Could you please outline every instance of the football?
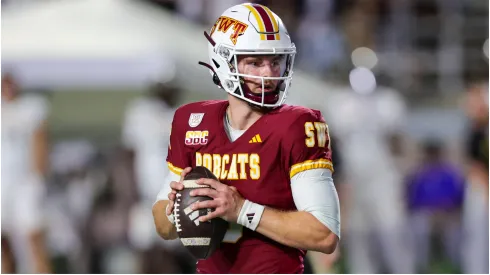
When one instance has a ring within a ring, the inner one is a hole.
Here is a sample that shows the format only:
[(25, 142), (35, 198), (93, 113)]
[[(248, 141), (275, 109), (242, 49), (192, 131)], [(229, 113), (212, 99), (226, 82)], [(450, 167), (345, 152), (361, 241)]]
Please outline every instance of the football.
[(204, 216), (215, 209), (201, 209), (194, 211), (191, 208), (192, 204), (198, 201), (212, 200), (212, 198), (205, 196), (190, 196), (190, 191), (197, 188), (211, 188), (204, 185), (200, 185), (195, 182), (201, 178), (211, 178), (217, 180), (213, 173), (208, 169), (201, 166), (193, 168), (191, 172), (186, 175), (183, 181), (184, 189), (177, 193), (174, 208), (175, 225), (180, 240), (183, 244), (194, 257), (198, 259), (205, 259), (211, 256), (214, 251), (218, 248), (223, 239), (228, 228), (228, 222), (220, 218), (216, 218), (203, 223), (199, 221), (199, 216)]

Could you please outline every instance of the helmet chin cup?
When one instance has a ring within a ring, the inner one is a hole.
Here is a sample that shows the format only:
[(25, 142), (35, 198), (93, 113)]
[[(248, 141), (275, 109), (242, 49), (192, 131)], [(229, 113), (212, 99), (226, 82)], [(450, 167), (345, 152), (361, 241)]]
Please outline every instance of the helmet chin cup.
[(262, 94), (256, 94), (252, 92), (245, 92), (245, 97), (246, 97), (251, 100), (258, 103), (261, 103), (263, 97), (264, 104), (275, 104), (278, 102), (280, 93), (278, 91), (274, 91), (272, 92), (265, 92)]

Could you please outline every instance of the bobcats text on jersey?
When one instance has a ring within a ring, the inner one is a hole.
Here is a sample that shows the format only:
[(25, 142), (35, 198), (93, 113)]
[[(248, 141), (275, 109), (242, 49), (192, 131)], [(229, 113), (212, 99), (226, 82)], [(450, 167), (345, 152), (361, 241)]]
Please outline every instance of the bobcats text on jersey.
[(196, 152), (196, 166), (203, 166), (209, 169), (219, 180), (245, 180), (249, 179), (256, 180), (260, 179), (260, 156), (255, 153), (214, 154)]

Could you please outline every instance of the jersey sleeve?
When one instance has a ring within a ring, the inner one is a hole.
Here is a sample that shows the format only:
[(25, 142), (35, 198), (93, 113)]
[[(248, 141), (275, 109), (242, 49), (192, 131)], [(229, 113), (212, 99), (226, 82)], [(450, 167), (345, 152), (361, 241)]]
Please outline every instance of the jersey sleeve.
[(191, 165), (189, 158), (188, 159), (186, 149), (184, 146), (183, 142), (185, 138), (185, 134), (179, 125), (182, 125), (179, 114), (178, 109), (175, 113), (170, 131), (170, 139), (168, 149), (167, 159), (167, 164), (170, 171), (180, 176), (182, 170)]
[(286, 138), (284, 143), (284, 147), (286, 158), (286, 170), (288, 170), (291, 178), (301, 172), (313, 169), (324, 168), (334, 171), (332, 161), (331, 141), (329, 135), (329, 131), (328, 126), (319, 111), (312, 111), (308, 113), (300, 115), (290, 127), (286, 134)]

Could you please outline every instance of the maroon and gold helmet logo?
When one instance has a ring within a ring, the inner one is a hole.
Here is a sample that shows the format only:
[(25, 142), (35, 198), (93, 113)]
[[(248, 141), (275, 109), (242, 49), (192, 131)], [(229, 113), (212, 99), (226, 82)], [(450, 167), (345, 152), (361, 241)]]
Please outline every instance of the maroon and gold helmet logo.
[(212, 36), (213, 34), (216, 30), (220, 32), (226, 33), (230, 28), (232, 25), (233, 27), (233, 32), (230, 36), (230, 39), (235, 46), (237, 41), (238, 36), (242, 35), (245, 31), (247, 29), (248, 25), (242, 22), (232, 18), (224, 16), (222, 16), (218, 18), (218, 19), (211, 29), (210, 35)]

